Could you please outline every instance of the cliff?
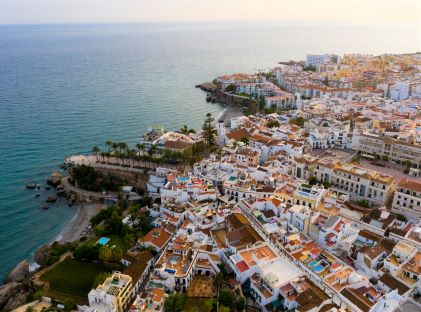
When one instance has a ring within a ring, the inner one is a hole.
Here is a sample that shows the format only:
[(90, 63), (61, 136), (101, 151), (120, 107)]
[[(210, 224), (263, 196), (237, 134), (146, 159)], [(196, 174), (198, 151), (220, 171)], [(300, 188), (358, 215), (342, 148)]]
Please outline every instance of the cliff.
[(259, 104), (256, 100), (246, 96), (243, 96), (231, 93), (224, 92), (221, 85), (210, 82), (206, 82), (196, 86), (198, 88), (208, 93), (206, 99), (207, 102), (220, 103), (228, 106), (242, 109), (246, 114), (256, 114)]

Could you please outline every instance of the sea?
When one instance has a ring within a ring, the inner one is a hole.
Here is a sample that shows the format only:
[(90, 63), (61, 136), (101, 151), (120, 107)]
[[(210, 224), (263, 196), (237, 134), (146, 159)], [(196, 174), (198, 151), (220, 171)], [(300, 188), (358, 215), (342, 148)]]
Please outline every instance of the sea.
[[(251, 73), (271, 68), (280, 61), (304, 59), (306, 54), (329, 53), (362, 53), (371, 54), (416, 52), (421, 50), (420, 25), (407, 23), (378, 24), (361, 22), (332, 22), (298, 21), (290, 22), (188, 23), (171, 23), (44, 25), (0, 25), (0, 282), (16, 263), (24, 259), (32, 260), (34, 249), (57, 238), (65, 224), (75, 215), (76, 210), (61, 199), (47, 210), (42, 210), (46, 197), (55, 192), (44, 188), (46, 180), (53, 171), (57, 171), (66, 156), (76, 153), (88, 153), (95, 144), (106, 149), (104, 142), (109, 139), (134, 145), (150, 125), (162, 125), (167, 129), (177, 129), (185, 124), (196, 129), (200, 128), (208, 111), (216, 117), (225, 109), (220, 104), (205, 103), (205, 93), (194, 87), (200, 83), (213, 80), (218, 75), (240, 72)], [(41, 190), (27, 190), (23, 187), (29, 183), (41, 184)]]

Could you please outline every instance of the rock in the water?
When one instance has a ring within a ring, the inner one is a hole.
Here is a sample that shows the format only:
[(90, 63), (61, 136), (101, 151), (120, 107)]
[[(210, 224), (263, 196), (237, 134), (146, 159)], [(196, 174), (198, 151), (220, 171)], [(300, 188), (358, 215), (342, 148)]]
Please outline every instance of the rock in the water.
[(49, 196), (46, 200), (46, 202), (51, 203), (56, 202), (57, 201), (57, 197), (55, 196)]
[(8, 303), (8, 301), (22, 290), (22, 284), (15, 282), (11, 282), (0, 287), (0, 310), (4, 310), (3, 309)]
[(14, 269), (10, 272), (5, 281), (5, 283), (16, 282), (21, 282), (27, 278), (29, 277), (29, 263), (26, 259), (17, 264)]
[(36, 263), (42, 266), (46, 265), (49, 257), (49, 254), (51, 250), (52, 246), (50, 245), (44, 245), (36, 250), (34, 254), (34, 259)]
[(57, 196), (61, 197), (65, 195), (65, 190), (63, 189), (57, 189)]
[(53, 172), (50, 177), (50, 178), (47, 179), (47, 184), (51, 185), (56, 187), (61, 184), (62, 175), (61, 174), (57, 172)]

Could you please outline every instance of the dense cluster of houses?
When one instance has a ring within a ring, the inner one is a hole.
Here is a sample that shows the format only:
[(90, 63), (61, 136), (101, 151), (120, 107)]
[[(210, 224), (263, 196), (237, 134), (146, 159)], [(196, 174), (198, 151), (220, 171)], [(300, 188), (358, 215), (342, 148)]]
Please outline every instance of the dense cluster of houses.
[[(152, 219), (153, 229), (137, 242), (137, 246), (153, 248), (158, 254), (139, 264), (146, 254), (127, 254), (121, 262), (127, 267), (126, 272), (118, 272), (89, 294), (90, 306), (97, 311), (162, 311), (166, 294), (175, 291), (184, 292), (193, 297), (211, 297), (215, 295), (212, 280), (221, 269), (231, 276), (234, 287), (247, 286), (249, 296), (262, 311), (415, 311), (421, 311), (421, 74), (421, 54), (411, 55), (384, 55), (376, 57), (365, 55), (309, 55), (304, 64), (279, 65), (275, 68), (273, 81), (258, 75), (237, 74), (218, 77), (217, 81), (225, 87), (235, 85), (237, 93), (265, 99), (265, 106), (283, 110), (276, 113), (233, 118), (228, 129), (222, 122), (215, 125), (218, 150), (195, 164), (189, 173), (159, 167), (146, 183), (149, 196), (160, 199), (159, 204), (144, 208)], [(203, 139), (201, 134), (183, 134), (154, 128), (142, 139), (143, 143), (179, 150)], [(107, 310), (97, 308), (96, 297), (117, 287), (128, 289), (120, 292), (118, 300), (100, 303), (112, 307)], [(301, 125), (294, 122), (299, 116), (305, 120)]]

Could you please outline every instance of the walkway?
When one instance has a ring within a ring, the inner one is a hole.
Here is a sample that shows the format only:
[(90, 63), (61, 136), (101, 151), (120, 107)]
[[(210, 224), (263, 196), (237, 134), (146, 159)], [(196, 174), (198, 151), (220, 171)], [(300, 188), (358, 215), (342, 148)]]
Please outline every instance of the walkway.
[(124, 159), (113, 157), (103, 157), (107, 160), (105, 162), (101, 162), (101, 156), (97, 161), (97, 157), (94, 155), (72, 155), (74, 156), (67, 157), (64, 162), (67, 165), (85, 165), (97, 168), (120, 170), (144, 174), (145, 172), (145, 168), (154, 170), (160, 167), (165, 168), (179, 170), (184, 170), (190, 167), (179, 164), (172, 164), (164, 163), (160, 164), (148, 161), (140, 161), (128, 159)]

